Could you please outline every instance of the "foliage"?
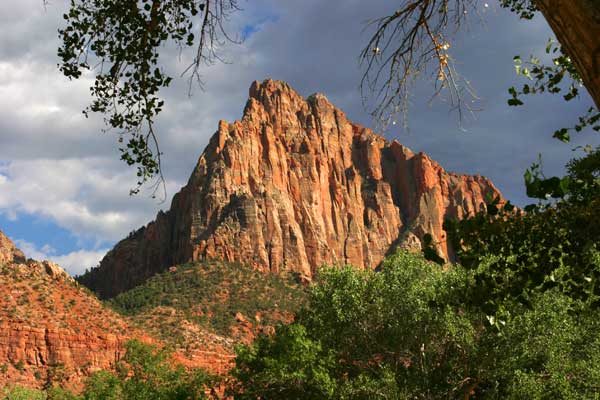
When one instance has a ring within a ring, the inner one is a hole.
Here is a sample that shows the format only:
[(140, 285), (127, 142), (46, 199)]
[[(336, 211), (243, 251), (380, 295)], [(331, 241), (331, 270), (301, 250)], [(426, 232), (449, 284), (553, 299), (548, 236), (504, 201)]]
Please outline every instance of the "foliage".
[(520, 18), (525, 19), (532, 19), (534, 16), (536, 11), (538, 11), (534, 0), (499, 0), (502, 7), (511, 9), (509, 11), (516, 13)]
[[(530, 82), (525, 84), (518, 90), (512, 87), (507, 90), (512, 97), (508, 100), (508, 106), (523, 106), (522, 96), (544, 93), (560, 94), (566, 92), (563, 96), (565, 101), (571, 101), (579, 96), (579, 89), (582, 85), (582, 80), (571, 59), (555, 41), (549, 40), (545, 50), (546, 54), (552, 56), (551, 65), (543, 65), (538, 58), (531, 56), (529, 60), (524, 63), (520, 56), (514, 56), (515, 69), (517, 74), (527, 78)], [(590, 107), (585, 115), (579, 117), (577, 123), (571, 128), (562, 128), (555, 131), (553, 137), (564, 142), (570, 142), (569, 131), (580, 132), (589, 126), (596, 131), (600, 131), (600, 112), (594, 107)], [(563, 85), (565, 78), (569, 79), (567, 86)]]
[[(129, 316), (141, 316), (159, 306), (172, 307), (186, 314), (186, 319), (197, 322), (210, 328), (220, 334), (228, 335), (235, 320), (235, 313), (240, 312), (251, 319), (259, 312), (263, 313), (262, 324), (275, 324), (276, 319), (271, 316), (275, 311), (291, 313), (295, 312), (303, 302), (304, 294), (303, 289), (290, 278), (281, 277), (274, 274), (266, 274), (240, 265), (214, 261), (176, 266), (176, 272), (165, 272), (155, 276), (141, 285), (114, 298), (109, 303), (116, 311)], [(165, 332), (168, 338), (172, 333)]]
[(65, 389), (63, 389), (59, 387), (54, 387), (48, 390), (47, 391), (47, 400), (81, 400), (83, 399), (79, 396)]
[(58, 31), (62, 46), (58, 49), (60, 71), (69, 79), (78, 79), (88, 70), (96, 72), (94, 85), (90, 89), (94, 100), (84, 112), (86, 116), (91, 112), (104, 114), (107, 128), (118, 130), (121, 158), (126, 164), (137, 166), (138, 188), (131, 192), (136, 193), (141, 185), (149, 179), (161, 174), (161, 153), (154, 125), (156, 117), (163, 109), (164, 101), (159, 98), (159, 91), (168, 86), (172, 80), (159, 65), (160, 48), (171, 41), (181, 48), (197, 45), (197, 53), (188, 69), (191, 73), (190, 86), (193, 79), (200, 79), (198, 70), (201, 64), (212, 64), (218, 57), (216, 50), (222, 38), (230, 39), (221, 24), (230, 14), (238, 9), (236, 0), (178, 0), (170, 1), (150, 0), (132, 1), (72, 0), (68, 13), (64, 15), (66, 26)]
[(548, 179), (540, 177), (537, 166), (525, 174), (528, 195), (542, 199), (557, 197), (562, 198), (555, 203), (544, 202), (526, 207), (527, 212), (514, 211), (510, 204), (499, 207), (498, 201), (488, 205), (487, 211), (462, 221), (447, 221), (444, 226), (463, 266), (474, 270), (477, 284), (472, 293), (472, 301), (482, 306), (485, 311), (492, 314), (500, 310), (506, 301), (517, 300), (524, 304), (530, 304), (531, 298), (536, 292), (557, 287), (569, 296), (589, 303), (595, 307), (600, 306), (600, 247), (600, 226), (593, 222), (600, 220), (600, 148), (584, 157), (572, 160), (568, 166), (569, 175), (561, 179), (555, 177)]
[(0, 389), (0, 399), (5, 400), (45, 400), (47, 399), (46, 395), (42, 392), (37, 390), (23, 387), (15, 386)]
[(205, 390), (212, 380), (203, 370), (186, 371), (182, 366), (174, 366), (169, 358), (170, 354), (164, 349), (159, 349), (136, 340), (127, 342), (125, 358), (118, 364), (116, 373), (101, 371), (92, 375), (87, 382), (82, 397), (86, 400), (143, 400), (147, 399), (160, 400), (189, 400), (206, 398)]
[(303, 325), (294, 324), (280, 326), (275, 337), (263, 336), (258, 339), (254, 346), (245, 347), (241, 346), (238, 351), (237, 360), (238, 367), (233, 374), (242, 383), (251, 382), (251, 384), (240, 387), (235, 397), (237, 399), (275, 398), (298, 399), (317, 399), (330, 398), (333, 392), (334, 383), (328, 372), (335, 366), (333, 356), (324, 353), (320, 343), (308, 337), (306, 329)]
[[(593, 312), (583, 308), (573, 313), (573, 300), (555, 289), (533, 295), (529, 307), (513, 302), (508, 309), (513, 317), (499, 323), (489, 319), (480, 309), (464, 302), (464, 297), (475, 284), (475, 272), (458, 266), (446, 270), (415, 255), (398, 253), (385, 261), (381, 272), (363, 271), (347, 268), (340, 270), (329, 269), (322, 271), (310, 294), (310, 307), (302, 312), (294, 324), (280, 327), (274, 336), (261, 338), (251, 347), (240, 347), (233, 373), (240, 385), (230, 388), (230, 393), (255, 398), (312, 398), (333, 399), (367, 398), (418, 399), (464, 398), (501, 399), (538, 398), (589, 398), (600, 394), (594, 385), (600, 373), (600, 341), (595, 333), (599, 324)], [(291, 349), (289, 354), (282, 350), (286, 347)]]

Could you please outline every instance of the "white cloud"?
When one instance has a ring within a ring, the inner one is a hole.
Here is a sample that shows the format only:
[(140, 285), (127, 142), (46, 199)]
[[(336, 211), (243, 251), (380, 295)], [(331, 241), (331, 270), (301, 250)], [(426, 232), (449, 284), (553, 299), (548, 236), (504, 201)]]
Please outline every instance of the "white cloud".
[(102, 249), (97, 251), (81, 250), (58, 256), (52, 255), (51, 254), (50, 259), (64, 268), (72, 276), (84, 274), (85, 270), (97, 266), (109, 249)]
[[(116, 241), (131, 231), (143, 225), (153, 218), (157, 210), (157, 201), (145, 196), (130, 197), (127, 190), (131, 187), (130, 170), (113, 173), (112, 161), (101, 159), (78, 159), (56, 160), (41, 159), (14, 161), (2, 167), (4, 179), (0, 181), (0, 211), (13, 214), (24, 213), (38, 216), (50, 220), (80, 237), (93, 238), (99, 242)], [(171, 181), (167, 183), (169, 192), (173, 193), (180, 185)]]
[(108, 249), (92, 250), (80, 250), (61, 255), (55, 254), (56, 250), (47, 244), (39, 248), (32, 243), (22, 239), (13, 240), (17, 247), (24, 252), (25, 256), (40, 261), (49, 260), (54, 262), (59, 265), (68, 272), (71, 276), (79, 275), (85, 272), (85, 270), (96, 266), (105, 255)]

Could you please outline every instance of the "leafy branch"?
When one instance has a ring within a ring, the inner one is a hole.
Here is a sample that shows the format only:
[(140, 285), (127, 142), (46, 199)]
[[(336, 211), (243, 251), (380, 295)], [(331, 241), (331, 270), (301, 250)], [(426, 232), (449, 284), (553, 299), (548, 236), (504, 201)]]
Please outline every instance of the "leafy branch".
[[(57, 53), (60, 58), (59, 70), (69, 79), (79, 79), (86, 70), (95, 73), (95, 82), (90, 89), (93, 99), (91, 104), (83, 111), (87, 117), (90, 112), (104, 114), (105, 131), (117, 130), (121, 160), (131, 166), (137, 166), (137, 188), (131, 190), (131, 194), (138, 193), (141, 187), (150, 180), (157, 178), (153, 185), (153, 197), (161, 186), (165, 189), (158, 135), (154, 127), (157, 116), (163, 110), (164, 102), (159, 96), (159, 91), (169, 86), (172, 80), (158, 64), (160, 47), (170, 41), (174, 42), (180, 49), (193, 46), (199, 33), (196, 56), (184, 73), (190, 73), (190, 84), (195, 80), (202, 84), (198, 69), (204, 64), (211, 64), (220, 59), (216, 51), (222, 39), (234, 41), (226, 32), (222, 23), (233, 12), (238, 10), (237, 0), (130, 0), (116, 1), (94, 0), (71, 0), (70, 10), (63, 16), (67, 26), (58, 31), (62, 43)], [(198, 27), (194, 24), (195, 18), (199, 19)]]
[[(565, 54), (561, 46), (557, 44), (554, 40), (550, 39), (545, 49), (545, 53), (552, 56), (552, 63), (548, 65), (542, 64), (538, 58), (532, 56), (525, 62), (519, 55), (513, 58), (516, 74), (527, 78), (530, 82), (522, 85), (521, 90), (511, 86), (508, 90), (511, 97), (507, 102), (509, 106), (523, 106), (522, 96), (544, 93), (562, 94), (565, 101), (570, 101), (579, 97), (579, 90), (582, 86), (582, 80), (575, 67), (570, 57)], [(589, 126), (596, 131), (600, 131), (600, 112), (593, 106), (588, 109), (586, 114), (578, 118), (578, 122), (572, 128), (562, 128), (555, 131), (553, 137), (564, 142), (570, 142), (569, 131), (581, 132), (585, 128)]]

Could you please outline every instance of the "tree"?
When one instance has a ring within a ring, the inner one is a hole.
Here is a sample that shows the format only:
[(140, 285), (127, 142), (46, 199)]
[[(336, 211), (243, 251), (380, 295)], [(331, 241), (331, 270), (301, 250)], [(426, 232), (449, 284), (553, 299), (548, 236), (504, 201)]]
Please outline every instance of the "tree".
[(170, 353), (164, 349), (160, 349), (143, 343), (138, 340), (131, 340), (126, 345), (126, 353), (124, 359), (117, 366), (117, 372), (100, 371), (92, 375), (86, 383), (82, 397), (86, 400), (143, 400), (147, 399), (164, 400), (193, 400), (206, 398), (205, 390), (211, 381), (209, 376), (201, 369), (187, 371), (180, 365), (175, 367), (169, 359)]
[(137, 193), (140, 187), (150, 179), (159, 177), (155, 184), (155, 192), (164, 181), (162, 177), (161, 158), (158, 136), (154, 129), (154, 123), (164, 104), (158, 95), (160, 89), (168, 86), (173, 79), (164, 72), (159, 63), (160, 49), (165, 43), (174, 42), (180, 49), (196, 45), (196, 52), (192, 62), (184, 72), (189, 74), (190, 91), (194, 82), (202, 83), (199, 70), (202, 65), (209, 65), (220, 59), (216, 49), (224, 41), (235, 41), (226, 31), (224, 23), (231, 14), (239, 9), (236, 0), (72, 0), (69, 12), (64, 15), (66, 26), (58, 31), (62, 43), (57, 53), (61, 61), (59, 67), (65, 76), (71, 79), (79, 79), (84, 71), (91, 71), (96, 74), (94, 85), (90, 88), (93, 99), (91, 105), (83, 111), (86, 116), (91, 112), (103, 114), (107, 128), (116, 130), (119, 137), (121, 159), (129, 165), (137, 167), (138, 187), (131, 192)]
[(567, 165), (568, 175), (560, 179), (556, 177), (548, 178), (541, 176), (540, 165), (536, 164), (525, 173), (527, 194), (541, 202), (526, 207), (526, 212), (516, 212), (509, 203), (500, 208), (497, 199), (486, 206), (487, 210), (472, 217), (459, 221), (445, 221), (444, 227), (463, 267), (473, 270), (477, 285), (473, 288), (471, 300), (490, 315), (501, 312), (506, 302), (517, 301), (527, 306), (535, 293), (557, 288), (571, 298), (580, 300), (596, 310), (600, 304), (600, 226), (593, 222), (600, 219), (600, 147), (583, 157), (571, 160)]
[(406, 253), (398, 253), (386, 259), (380, 272), (355, 270), (351, 268), (321, 270), (316, 284), (311, 288), (309, 308), (299, 314), (292, 325), (278, 327), (274, 336), (262, 336), (253, 345), (240, 348), (233, 373), (237, 383), (231, 392), (244, 398), (292, 399), (301, 398), (340, 399), (444, 399), (451, 398), (504, 399), (595, 398), (600, 390), (596, 385), (600, 372), (600, 341), (596, 333), (599, 323), (593, 310), (582, 308), (573, 313), (573, 299), (556, 289), (533, 294), (529, 307), (517, 302), (505, 303), (506, 318), (497, 320), (466, 300), (475, 284), (475, 273), (459, 266), (446, 270), (417, 256)]
[[(361, 87), (364, 94), (371, 97), (374, 104), (372, 114), (385, 122), (399, 113), (406, 114), (407, 96), (415, 79), (431, 70), (435, 80), (435, 96), (446, 90), (451, 104), (458, 112), (461, 119), (464, 111), (471, 111), (471, 100), (474, 95), (467, 81), (458, 74), (449, 51), (453, 35), (463, 27), (471, 15), (479, 15), (479, 7), (488, 7), (487, 3), (475, 0), (404, 0), (394, 14), (371, 21), (377, 30), (361, 53), (361, 60), (365, 66)], [(501, 6), (509, 8), (521, 18), (532, 19), (538, 10), (543, 14), (559, 41), (566, 56), (558, 69), (550, 67), (557, 72), (553, 76), (560, 81), (564, 75), (569, 75), (576, 81), (581, 80), (588, 90), (598, 108), (600, 108), (600, 12), (600, 3), (594, 0), (499, 0)]]
[(5, 400), (46, 400), (46, 397), (44, 393), (37, 390), (18, 386), (13, 386), (0, 389), (0, 399)]

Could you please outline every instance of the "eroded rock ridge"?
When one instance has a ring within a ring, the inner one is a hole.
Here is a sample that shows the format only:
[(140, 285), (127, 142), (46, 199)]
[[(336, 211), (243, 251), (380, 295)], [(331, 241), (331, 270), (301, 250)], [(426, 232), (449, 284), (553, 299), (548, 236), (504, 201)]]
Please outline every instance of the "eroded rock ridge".
[(84, 282), (103, 297), (110, 297), (136, 285), (150, 276), (175, 264), (208, 258), (215, 258), (249, 264), (259, 269), (276, 273), (294, 271), (309, 279), (322, 264), (350, 264), (359, 268), (376, 268), (386, 254), (399, 245), (418, 249), (424, 235), (429, 232), (437, 243), (440, 254), (447, 258), (454, 256), (441, 225), (447, 217), (461, 218), (482, 209), (487, 195), (501, 195), (492, 183), (484, 177), (449, 173), (423, 153), (416, 154), (396, 141), (390, 142), (366, 128), (351, 121), (323, 95), (317, 94), (305, 99), (284, 82), (267, 80), (252, 84), (242, 120), (231, 123), (222, 121), (200, 158), (186, 186), (174, 196), (169, 211), (159, 213), (156, 219), (116, 245)]

